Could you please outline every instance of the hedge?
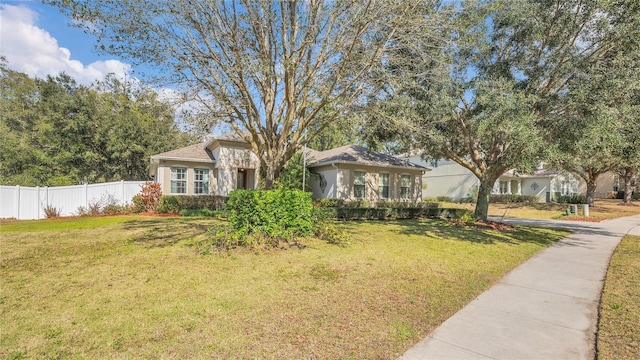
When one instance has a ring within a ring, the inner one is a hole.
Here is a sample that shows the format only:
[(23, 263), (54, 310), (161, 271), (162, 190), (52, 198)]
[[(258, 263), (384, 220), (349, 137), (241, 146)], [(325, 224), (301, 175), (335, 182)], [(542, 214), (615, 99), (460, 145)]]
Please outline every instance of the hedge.
[(385, 220), (406, 219), (429, 218), (459, 218), (466, 213), (471, 215), (471, 211), (466, 209), (452, 208), (419, 207), (407, 208), (367, 208), (361, 207), (359, 208), (335, 208), (332, 215), (335, 219), (342, 220)]
[(499, 194), (491, 195), (491, 203), (530, 203), (539, 202), (539, 198), (534, 195), (521, 195)]
[(227, 198), (223, 196), (211, 195), (163, 195), (160, 200), (157, 211), (161, 213), (178, 213), (183, 210), (195, 210), (206, 209), (214, 211), (222, 209)]

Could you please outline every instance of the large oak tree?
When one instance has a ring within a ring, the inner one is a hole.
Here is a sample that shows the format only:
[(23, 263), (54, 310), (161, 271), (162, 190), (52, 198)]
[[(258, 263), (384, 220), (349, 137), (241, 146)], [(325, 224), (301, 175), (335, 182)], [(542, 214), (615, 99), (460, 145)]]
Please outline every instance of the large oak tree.
[(88, 30), (94, 32), (102, 42), (98, 48), (106, 52), (160, 67), (165, 80), (177, 85), (204, 104), (215, 117), (228, 124), (251, 145), (259, 158), (265, 174), (265, 187), (270, 189), (286, 163), (305, 141), (309, 141), (347, 107), (360, 100), (364, 93), (376, 90), (364, 85), (363, 78), (377, 63), (388, 39), (406, 18), (410, 18), (421, 12), (416, 10), (430, 1), (393, 2), (381, 0), (342, 0), (334, 1), (312, 0), (252, 0), (210, 1), (204, 0), (136, 1), (62, 0), (48, 2), (57, 5)]

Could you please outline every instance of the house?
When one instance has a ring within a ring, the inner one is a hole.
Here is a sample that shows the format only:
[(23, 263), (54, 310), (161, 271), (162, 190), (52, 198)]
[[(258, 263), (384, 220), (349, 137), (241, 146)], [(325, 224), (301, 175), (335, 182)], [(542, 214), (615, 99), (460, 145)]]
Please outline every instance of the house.
[(260, 162), (257, 156), (252, 152), (251, 147), (246, 141), (233, 134), (226, 134), (201, 143), (151, 156), (150, 174), (154, 177), (155, 181), (162, 185), (163, 194), (180, 195), (214, 195), (225, 196), (234, 189), (257, 189), (259, 182)]
[[(529, 174), (520, 173), (515, 170), (506, 171), (494, 184), (492, 193), (506, 195), (527, 195), (536, 196), (542, 202), (549, 202), (558, 200), (561, 196), (584, 195), (586, 191), (586, 184), (583, 179), (571, 173), (547, 168), (545, 164), (541, 164), (538, 169)], [(452, 160), (442, 159), (431, 161), (426, 161), (422, 159), (420, 150), (398, 155), (399, 158), (418, 164), (430, 167), (431, 171), (425, 172), (422, 178), (423, 189), (422, 194), (423, 198), (447, 197), (454, 201), (460, 201), (467, 198), (474, 198), (477, 193), (479, 181), (472, 172)], [(610, 175), (605, 174), (601, 178), (595, 194), (596, 197), (605, 198), (609, 196), (613, 190), (613, 182)]]
[[(357, 145), (350, 145), (321, 152), (307, 149), (307, 167), (313, 175), (309, 180), (315, 198), (374, 200), (421, 200), (421, 176), (426, 168), (391, 156), (371, 151)], [(210, 195), (227, 196), (233, 189), (257, 189), (259, 185), (260, 161), (247, 142), (235, 134), (227, 134), (193, 145), (151, 156), (150, 174), (162, 185), (163, 194), (178, 195)]]
[(314, 198), (324, 198), (373, 201), (382, 200), (409, 201), (420, 201), (422, 197), (422, 176), (428, 169), (417, 164), (388, 155), (372, 151), (357, 145), (349, 145), (320, 152), (309, 149), (307, 153), (307, 167), (315, 176), (311, 176), (310, 183)]

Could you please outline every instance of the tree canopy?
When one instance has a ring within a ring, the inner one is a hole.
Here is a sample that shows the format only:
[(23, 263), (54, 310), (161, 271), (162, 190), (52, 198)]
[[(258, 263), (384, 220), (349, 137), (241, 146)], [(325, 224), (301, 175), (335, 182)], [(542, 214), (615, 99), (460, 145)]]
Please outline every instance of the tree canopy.
[[(576, 95), (580, 86), (591, 83), (597, 70), (608, 66), (607, 61), (614, 53), (627, 58), (638, 43), (640, 18), (636, 1), (623, 1), (537, 0), (464, 1), (451, 5), (444, 13), (448, 19), (439, 36), (447, 42), (434, 42), (434, 36), (422, 37), (420, 33), (405, 33), (399, 41), (407, 45), (387, 53), (387, 93), (379, 102), (387, 107), (387, 124), (408, 130), (417, 147), (424, 150), (425, 157), (437, 159), (442, 157), (452, 159), (475, 174), (480, 184), (475, 216), (486, 220), (492, 185), (503, 173), (510, 169), (529, 170), (538, 162), (551, 156), (557, 142), (570, 137), (563, 128), (567, 123), (571, 100), (586, 105), (590, 100)], [(604, 128), (604, 118), (599, 116), (579, 116), (582, 130)], [(433, 54), (433, 47), (439, 48), (438, 57), (424, 56), (426, 52)], [(568, 152), (558, 156), (568, 158)]]
[(302, 1), (291, 0), (269, 1), (238, 0), (214, 2), (201, 0), (139, 1), (64, 0), (48, 2), (58, 6), (103, 41), (98, 47), (103, 51), (166, 69), (163, 80), (180, 85), (209, 109), (218, 118), (229, 125), (253, 147), (265, 172), (265, 186), (270, 189), (283, 167), (305, 141), (310, 141), (349, 106), (360, 101), (365, 94), (376, 90), (362, 80), (377, 65), (389, 39), (407, 18), (422, 16), (434, 1), (391, 2), (378, 0)]
[(192, 140), (190, 136), (178, 129), (173, 118), (173, 108), (159, 100), (156, 92), (149, 88), (137, 86), (111, 78), (94, 88), (79, 85), (68, 75), (49, 76), (45, 79), (35, 78), (10, 70), (3, 65), (0, 69), (0, 85), (3, 95), (0, 99), (0, 130), (3, 139), (0, 145), (0, 183), (30, 186), (43, 186), (70, 185), (82, 182), (98, 182), (122, 180), (148, 180), (148, 160), (150, 155), (185, 145)]

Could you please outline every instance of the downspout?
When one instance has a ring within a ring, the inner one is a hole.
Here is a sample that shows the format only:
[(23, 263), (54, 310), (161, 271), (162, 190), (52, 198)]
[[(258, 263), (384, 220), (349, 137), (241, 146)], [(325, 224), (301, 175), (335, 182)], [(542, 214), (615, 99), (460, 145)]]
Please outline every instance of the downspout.
[(331, 166), (335, 168), (336, 168), (336, 175), (335, 190), (334, 199), (337, 199), (338, 189), (339, 182), (338, 184), (339, 176), (339, 168), (334, 164), (336, 163), (331, 163)]

